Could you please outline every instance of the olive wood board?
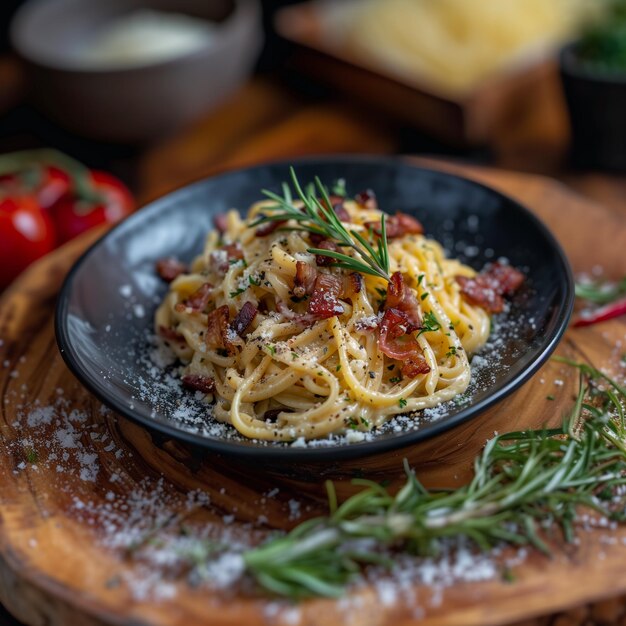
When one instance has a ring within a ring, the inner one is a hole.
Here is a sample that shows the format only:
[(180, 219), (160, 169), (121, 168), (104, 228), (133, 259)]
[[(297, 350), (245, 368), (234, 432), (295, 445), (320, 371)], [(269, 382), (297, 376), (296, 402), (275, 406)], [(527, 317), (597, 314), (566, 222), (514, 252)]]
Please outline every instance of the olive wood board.
[[(204, 454), (152, 433), (102, 407), (67, 370), (58, 351), (53, 332), (53, 309), (61, 281), (77, 256), (101, 234), (101, 230), (76, 239), (27, 270), (0, 298), (0, 601), (25, 624), (88, 626), (111, 624), (165, 626), (293, 624), (316, 626), (326, 624), (383, 625), (482, 626), (513, 623), (626, 593), (626, 529), (581, 531), (579, 545), (557, 545), (552, 559), (533, 551), (515, 568), (513, 583), (500, 576), (481, 582), (459, 582), (442, 590), (416, 585), (414, 599), (385, 603), (370, 585), (349, 593), (350, 609), (340, 602), (326, 599), (304, 601), (295, 608), (254, 593), (239, 593), (190, 585), (187, 577), (173, 567), (148, 565), (131, 551), (115, 545), (115, 523), (126, 530), (142, 527), (141, 541), (164, 541), (184, 528), (193, 533), (230, 524), (234, 538), (248, 524), (247, 534), (260, 541), (270, 529), (287, 529), (297, 523), (288, 501), (300, 501), (301, 519), (326, 511), (321, 468), (300, 468), (291, 476)], [(522, 388), (484, 415), (411, 449), (409, 459), (421, 480), (431, 486), (452, 486), (464, 483), (471, 475), (471, 461), (493, 433), (558, 423), (571, 405), (577, 382), (575, 371), (551, 361)], [(611, 278), (626, 275), (626, 221), (553, 181), (528, 175), (419, 160), (422, 164), (451, 170), (490, 184), (522, 201), (547, 223), (564, 247), (575, 272), (590, 271), (599, 264)], [(609, 368), (618, 368), (626, 327), (624, 318), (585, 329), (569, 329), (557, 352)], [(355, 472), (397, 484), (402, 478), (402, 456), (391, 454), (334, 468), (340, 498), (352, 491), (349, 479)], [(167, 503), (166, 513), (147, 510), (138, 519), (129, 519), (138, 494), (154, 494)], [(67, 416), (63, 430), (44, 412), (52, 403)], [(115, 518), (102, 516), (109, 503), (115, 503)], [(278, 487), (276, 498), (267, 494)]]

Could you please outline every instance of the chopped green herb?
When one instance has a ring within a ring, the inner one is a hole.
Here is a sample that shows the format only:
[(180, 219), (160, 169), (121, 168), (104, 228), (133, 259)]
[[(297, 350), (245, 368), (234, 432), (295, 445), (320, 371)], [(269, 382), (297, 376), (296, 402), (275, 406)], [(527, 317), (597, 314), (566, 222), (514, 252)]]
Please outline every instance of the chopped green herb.
[(331, 191), (333, 195), (335, 195), (343, 197), (347, 197), (346, 182), (344, 178), (338, 178), (331, 187)]
[(422, 327), (418, 335), (419, 336), (426, 332), (433, 332), (439, 330), (441, 326), (435, 315), (432, 311), (427, 311), (429, 312), (425, 313), (422, 321)]
[(420, 296), (420, 299), (423, 301), (427, 298), (429, 297), (429, 293), (427, 291)]
[(393, 377), (389, 379), (390, 384), (391, 383), (394, 384), (398, 383), (402, 381), (402, 378), (400, 377)]
[(398, 402), (399, 407), (402, 408), (406, 407), (407, 405), (407, 400), (403, 398), (400, 398)]
[(261, 285), (261, 281), (258, 279), (253, 278), (253, 277), (251, 274), (249, 277), (249, 281), (250, 285), (254, 286), (258, 286), (257, 287)]
[(27, 450), (26, 454), (26, 458), (28, 462), (32, 464), (36, 464), (39, 460), (39, 456), (36, 450), (31, 448)]
[(237, 297), (239, 295), (246, 291), (247, 287), (243, 287), (245, 288), (240, 288), (235, 291), (231, 292), (229, 294), (231, 298)]
[(348, 427), (353, 430), (356, 430), (358, 427), (359, 423), (355, 418), (351, 416), (352, 417), (348, 418)]
[(550, 394), (546, 396), (546, 399), (550, 401), (554, 401), (555, 400), (555, 396), (552, 394)]
[(502, 580), (505, 582), (510, 584), (515, 582), (516, 581), (516, 577), (513, 572), (509, 567), (505, 567), (502, 572)]

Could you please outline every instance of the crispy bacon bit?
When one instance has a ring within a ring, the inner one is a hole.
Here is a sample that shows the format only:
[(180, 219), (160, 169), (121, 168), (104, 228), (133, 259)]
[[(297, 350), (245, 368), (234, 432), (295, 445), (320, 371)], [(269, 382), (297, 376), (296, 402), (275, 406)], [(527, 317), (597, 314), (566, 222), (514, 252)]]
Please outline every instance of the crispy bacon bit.
[(398, 309), (388, 308), (385, 312), (380, 324), (380, 332), (378, 342), (380, 350), (388, 357), (402, 362), (401, 371), (404, 376), (412, 378), (420, 374), (428, 373), (430, 368), (425, 359), (422, 350), (413, 334), (414, 328), (406, 313)]
[(171, 282), (180, 275), (187, 272), (187, 266), (179, 260), (170, 257), (161, 259), (156, 263), (156, 270), (161, 279), (167, 282)]
[[(351, 218), (349, 213), (344, 205), (344, 200), (341, 196), (335, 195), (330, 195), (329, 198), (330, 202), (330, 206), (340, 221), (345, 222), (350, 222)], [(319, 200), (325, 205), (323, 206), (327, 206), (326, 201)]]
[(241, 245), (238, 241), (224, 246), (210, 253), (211, 264), (215, 270), (221, 273), (225, 273), (228, 269), (232, 261), (240, 260), (244, 258), (243, 250)]
[(296, 274), (294, 280), (294, 284), (293, 293), (297, 298), (301, 298), (305, 295), (312, 293), (318, 273), (315, 267), (301, 261), (296, 261)]
[(389, 216), (386, 221), (386, 232), (388, 237), (393, 238), (409, 234), (421, 234), (425, 231), (422, 225), (416, 218), (404, 213), (398, 212), (393, 216)]
[(377, 209), (378, 207), (376, 196), (373, 190), (369, 189), (363, 191), (356, 194), (355, 199), (356, 203), (362, 208), (369, 209)]
[(293, 409), (285, 408), (277, 408), (273, 409), (270, 409), (264, 412), (263, 419), (270, 422), (276, 422), (277, 418), (280, 413), (290, 413), (294, 412)]
[(420, 306), (416, 296), (412, 289), (406, 286), (404, 282), (403, 276), (399, 271), (393, 273), (387, 288), (386, 308), (393, 309), (403, 312), (414, 329), (421, 328), (421, 323)]
[[(340, 252), (341, 248), (334, 242), (328, 239), (322, 239), (316, 246), (317, 248), (331, 251)], [(329, 266), (336, 261), (331, 257), (319, 254), (316, 254), (316, 264), (319, 266)]]
[(357, 294), (362, 290), (363, 284), (363, 277), (360, 273), (354, 272), (348, 276), (349, 285), (349, 289), (352, 293)]
[(207, 329), (205, 337), (205, 342), (208, 348), (213, 349), (224, 349), (229, 352), (233, 352), (234, 346), (229, 336), (229, 319), (230, 315), (228, 305), (224, 305), (211, 312), (208, 316), (207, 325)]
[[(396, 215), (388, 216), (385, 223), (387, 239), (391, 239), (409, 234), (422, 234), (424, 231), (422, 224), (416, 219), (410, 215), (398, 212)], [(372, 229), (376, 235), (381, 236), (381, 224), (379, 220), (378, 222), (367, 222), (365, 226)]]
[(212, 378), (205, 376), (192, 374), (188, 374), (181, 377), (182, 384), (187, 388), (195, 391), (199, 391), (205, 394), (213, 393), (216, 389), (215, 382)]
[(257, 228), (255, 232), (255, 236), (260, 237), (264, 237), (269, 235), (276, 231), (278, 228), (283, 226), (286, 222), (286, 220), (277, 220), (273, 221), (269, 221), (261, 225)]
[(341, 222), (347, 223), (351, 222), (351, 217), (349, 213), (342, 203), (342, 204), (334, 206), (333, 208), (338, 218)]
[(257, 307), (253, 303), (248, 301), (243, 305), (241, 309), (237, 314), (231, 325), (231, 329), (241, 337), (243, 337), (248, 328), (254, 319), (258, 311)]
[(165, 340), (176, 343), (183, 344), (185, 343), (185, 337), (181, 334), (171, 328), (161, 325), (158, 327), (158, 332)]
[(470, 301), (492, 313), (500, 313), (504, 307), (504, 301), (503, 296), (513, 295), (523, 283), (525, 278), (524, 274), (507, 264), (497, 262), (484, 269), (477, 275), (472, 278), (461, 276), (456, 277), (462, 292)]
[(319, 274), (316, 279), (308, 308), (308, 313), (318, 319), (327, 319), (336, 315), (340, 315), (344, 312), (344, 308), (338, 300), (342, 290), (342, 278), (329, 274)]
[(228, 227), (228, 218), (227, 214), (223, 213), (224, 214), (219, 214), (214, 216), (213, 220), (215, 228), (219, 233), (223, 234), (227, 231)]
[(318, 247), (321, 242), (326, 240), (326, 237), (317, 233), (310, 233), (309, 236), (311, 242), (313, 246)]
[(342, 299), (353, 300), (358, 293), (362, 290), (363, 284), (363, 276), (355, 271), (347, 276), (343, 276), (342, 287), (342, 291), (340, 296)]
[(213, 285), (209, 283), (204, 283), (201, 287), (194, 292), (183, 302), (176, 304), (175, 309), (180, 312), (190, 309), (196, 312), (200, 312), (205, 309), (209, 302)]

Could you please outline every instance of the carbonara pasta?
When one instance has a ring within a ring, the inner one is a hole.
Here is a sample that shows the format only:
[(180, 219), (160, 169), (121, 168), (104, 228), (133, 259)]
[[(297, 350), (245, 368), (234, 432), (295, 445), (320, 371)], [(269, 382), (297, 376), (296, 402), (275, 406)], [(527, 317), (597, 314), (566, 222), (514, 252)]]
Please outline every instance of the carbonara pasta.
[[(261, 440), (292, 441), (298, 438), (313, 439), (349, 430), (371, 431), (393, 416), (432, 407), (465, 391), (470, 381), (469, 356), (486, 343), (490, 330), (490, 312), (501, 308), (501, 296), (515, 290), (498, 278), (483, 283), (472, 268), (446, 256), (441, 245), (423, 234), (421, 224), (409, 215), (388, 216), (382, 233), (381, 213), (371, 192), (352, 199), (330, 196), (333, 213), (350, 233), (358, 233), (374, 247), (385, 234), (389, 274), (387, 278), (336, 265), (337, 258), (311, 252), (313, 248), (344, 254), (359, 262), (359, 251), (304, 229), (298, 220), (260, 221), (276, 207), (272, 199), (255, 203), (244, 220), (234, 209), (216, 220), (217, 229), (208, 235), (204, 251), (187, 269), (171, 259), (160, 262), (159, 273), (172, 283), (155, 316), (156, 329), (186, 365), (183, 384), (204, 394), (214, 406), (214, 418), (230, 424), (246, 437)], [(498, 265), (492, 276), (517, 272), (508, 266)], [(304, 203), (293, 201), (296, 210)]]

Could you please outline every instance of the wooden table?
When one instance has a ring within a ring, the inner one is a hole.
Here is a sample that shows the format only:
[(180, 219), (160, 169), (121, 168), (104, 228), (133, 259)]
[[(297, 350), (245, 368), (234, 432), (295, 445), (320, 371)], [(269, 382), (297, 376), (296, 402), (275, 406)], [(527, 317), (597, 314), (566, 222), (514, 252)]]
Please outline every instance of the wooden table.
[[(427, 150), (433, 152), (433, 144), (390, 119), (381, 118), (374, 113), (336, 97), (326, 98), (312, 102), (282, 84), (266, 78), (257, 78), (242, 88), (227, 105), (174, 136), (144, 150), (111, 156), (110, 166), (132, 183), (141, 204), (189, 182), (220, 171), (273, 159), (280, 159), (312, 154), (350, 152), (389, 153)], [(498, 145), (491, 148), (490, 155), (480, 154), (480, 160), (524, 170), (552, 175), (581, 192), (600, 201), (617, 213), (626, 214), (626, 183), (621, 177), (589, 172), (574, 172), (563, 167), (563, 156), (568, 134), (561, 118), (552, 114), (545, 121), (529, 120), (503, 135)], [(82, 143), (80, 149), (86, 154), (95, 147)], [(452, 157), (464, 159), (477, 155), (455, 153)], [(574, 618), (554, 624), (582, 624)], [(0, 624), (11, 624), (0, 611)], [(450, 154), (438, 145), (439, 152)], [(4, 77), (0, 66), (0, 83)]]

